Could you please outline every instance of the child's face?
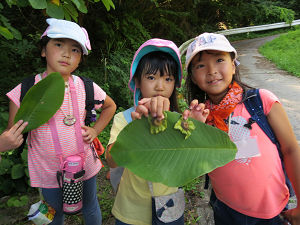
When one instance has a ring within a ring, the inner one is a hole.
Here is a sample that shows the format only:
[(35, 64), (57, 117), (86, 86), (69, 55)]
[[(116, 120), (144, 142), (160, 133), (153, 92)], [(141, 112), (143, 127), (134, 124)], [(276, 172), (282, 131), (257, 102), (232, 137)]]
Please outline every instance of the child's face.
[(235, 67), (234, 62), (231, 58), (230, 53), (212, 50), (207, 51), (203, 51), (200, 59), (199, 54), (194, 57), (191, 62), (192, 79), (193, 83), (197, 85), (200, 89), (207, 93), (208, 96), (215, 104), (220, 102), (226, 94), (228, 90), (228, 86), (231, 84), (233, 76), (235, 72)]
[(162, 96), (168, 98), (170, 98), (172, 94), (175, 87), (175, 78), (173, 75), (165, 74), (162, 76), (160, 76), (160, 71), (158, 70), (156, 74), (142, 74), (140, 83), (136, 81), (136, 84), (137, 88), (140, 88), (141, 92), (143, 98), (148, 98), (158, 96)]
[(50, 39), (45, 48), (42, 50), (41, 55), (42, 57), (46, 57), (47, 65), (47, 73), (55, 72), (59, 72), (61, 73), (63, 77), (67, 77), (71, 75), (71, 74), (78, 66), (81, 60), (82, 50), (80, 45), (75, 41), (70, 39), (63, 38), (61, 39)]

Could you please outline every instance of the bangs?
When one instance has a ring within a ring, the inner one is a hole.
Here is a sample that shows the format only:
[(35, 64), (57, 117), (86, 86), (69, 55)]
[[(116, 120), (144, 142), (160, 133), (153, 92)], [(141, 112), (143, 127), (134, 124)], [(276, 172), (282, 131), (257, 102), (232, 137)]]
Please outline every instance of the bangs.
[(178, 67), (177, 63), (170, 54), (160, 51), (154, 51), (144, 56), (140, 61), (136, 71), (135, 75), (139, 80), (141, 76), (141, 75), (150, 74), (156, 74), (159, 70), (161, 76), (165, 75), (165, 74), (174, 76), (177, 83), (179, 81), (178, 72)]

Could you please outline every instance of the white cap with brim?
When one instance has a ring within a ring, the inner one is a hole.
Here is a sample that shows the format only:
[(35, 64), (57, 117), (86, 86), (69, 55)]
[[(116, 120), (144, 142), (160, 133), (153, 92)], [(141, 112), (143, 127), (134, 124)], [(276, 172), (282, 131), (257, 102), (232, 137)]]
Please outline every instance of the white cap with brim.
[(234, 60), (235, 59), (237, 58), (237, 52), (235, 49), (226, 38), (225, 36), (221, 34), (209, 33), (204, 33), (195, 38), (195, 40), (188, 46), (186, 56), (186, 60), (185, 67), (187, 71), (190, 63), (195, 55), (202, 51), (209, 50), (214, 50), (226, 52), (234, 52), (235, 56)]
[(83, 51), (83, 54), (88, 55), (88, 50), (91, 50), (91, 47), (87, 31), (82, 27), (75, 23), (70, 21), (52, 18), (49, 18), (46, 20), (49, 25), (48, 27), (41, 37), (47, 36), (50, 38), (66, 38), (71, 39), (76, 41), (80, 44)]

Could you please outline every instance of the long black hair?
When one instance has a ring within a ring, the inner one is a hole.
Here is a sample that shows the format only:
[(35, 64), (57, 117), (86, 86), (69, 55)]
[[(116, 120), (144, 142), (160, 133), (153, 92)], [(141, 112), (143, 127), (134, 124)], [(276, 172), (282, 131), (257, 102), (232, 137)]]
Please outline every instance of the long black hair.
[[(159, 51), (153, 51), (143, 56), (139, 62), (136, 71), (134, 75), (135, 82), (137, 82), (140, 84), (142, 76), (142, 75), (149, 74), (156, 74), (159, 70), (161, 76), (165, 75), (163, 74), (173, 75), (175, 79), (175, 84), (180, 82), (179, 81), (179, 76), (178, 65), (174, 58), (169, 54), (165, 52)], [(172, 94), (170, 98), (169, 97), (170, 103), (170, 110), (173, 111), (178, 111), (179, 109), (177, 101), (176, 87), (174, 85), (174, 89)]]
[[(196, 99), (200, 102), (205, 102), (206, 100), (206, 93), (202, 90), (195, 84), (192, 81), (192, 63), (190, 63), (188, 67), (188, 74), (186, 80), (186, 93), (188, 102), (189, 104), (192, 100)], [(232, 82), (235, 81), (242, 87), (244, 94), (247, 89), (251, 89), (251, 87), (241, 81), (239, 70), (237, 65), (236, 67), (235, 69), (235, 73), (232, 79)], [(198, 57), (200, 61), (203, 53), (203, 51), (202, 51), (193, 57)], [(235, 55), (234, 52), (230, 52), (230, 56), (233, 61), (235, 59)]]

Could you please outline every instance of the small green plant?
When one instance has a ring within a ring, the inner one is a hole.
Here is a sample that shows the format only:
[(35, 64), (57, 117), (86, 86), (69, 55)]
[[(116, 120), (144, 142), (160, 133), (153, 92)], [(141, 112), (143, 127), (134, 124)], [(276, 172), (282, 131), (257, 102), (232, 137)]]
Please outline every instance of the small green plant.
[(196, 212), (194, 211), (196, 210), (190, 210), (189, 212), (188, 210), (187, 217), (187, 224), (190, 225), (197, 225), (199, 220), (201, 219), (201, 216), (198, 216)]
[(26, 206), (29, 202), (29, 197), (26, 195), (22, 195), (20, 196), (14, 196), (9, 198), (6, 204), (7, 204), (8, 207), (21, 207)]

